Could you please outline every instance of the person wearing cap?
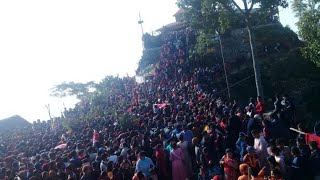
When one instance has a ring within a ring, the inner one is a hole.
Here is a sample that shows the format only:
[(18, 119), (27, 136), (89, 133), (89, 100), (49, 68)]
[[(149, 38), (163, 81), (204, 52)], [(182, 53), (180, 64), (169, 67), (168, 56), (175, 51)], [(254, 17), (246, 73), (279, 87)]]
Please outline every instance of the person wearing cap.
[(236, 180), (238, 176), (237, 177), (238, 169), (238, 163), (234, 156), (234, 155), (231, 149), (227, 149), (225, 152), (225, 154), (220, 161), (220, 164), (223, 166), (224, 170), (224, 174), (225, 180)]

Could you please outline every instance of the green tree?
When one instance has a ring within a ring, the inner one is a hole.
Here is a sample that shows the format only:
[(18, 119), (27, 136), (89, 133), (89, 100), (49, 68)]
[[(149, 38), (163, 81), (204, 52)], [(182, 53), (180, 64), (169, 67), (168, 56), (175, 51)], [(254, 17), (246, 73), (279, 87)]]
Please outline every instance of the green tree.
[(182, 0), (178, 2), (178, 7), (185, 9), (185, 19), (189, 26), (195, 31), (197, 35), (196, 42), (193, 48), (191, 48), (191, 54), (195, 53), (201, 57), (203, 57), (216, 51), (213, 47), (214, 45), (214, 39), (219, 39), (221, 57), (223, 61), (226, 83), (228, 91), (228, 95), (230, 99), (230, 95), (229, 84), (228, 80), (225, 65), (225, 61), (223, 53), (223, 49), (220, 36), (223, 33), (229, 28), (232, 20), (231, 15), (223, 6), (216, 1), (208, 0)]
[(319, 10), (319, 6), (320, 0), (293, 0), (292, 3), (292, 9), (297, 17), (301, 17), (304, 13), (310, 10), (310, 11), (314, 11)]
[[(241, 1), (236, 2), (235, 0), (214, 0), (212, 1), (217, 1), (220, 3), (233, 14), (233, 15), (244, 19), (247, 28), (249, 41), (251, 50), (251, 56), (252, 58), (255, 77), (256, 88), (257, 90), (257, 95), (263, 97), (263, 90), (262, 86), (260, 68), (259, 63), (256, 59), (256, 51), (255, 49), (253, 37), (254, 37), (252, 20), (253, 8), (255, 6), (259, 7), (257, 11), (258, 14), (262, 15), (262, 18), (267, 16), (271, 14), (272, 15), (277, 12), (278, 12), (278, 8), (279, 6), (284, 7), (284, 8), (288, 6), (288, 2), (285, 0), (242, 0), (242, 4), (240, 3)], [(239, 7), (242, 5), (244, 8)]]
[(308, 6), (308, 5), (305, 0), (293, 0), (292, 3), (292, 9), (295, 14), (296, 17), (301, 17), (303, 13), (307, 10)]
[[(258, 95), (263, 97), (263, 92), (261, 80), (260, 68), (258, 63), (255, 57), (255, 52), (253, 36), (253, 17), (254, 19), (253, 12), (255, 6), (259, 8), (255, 9), (256, 13), (263, 19), (278, 12), (278, 7), (287, 8), (288, 4), (287, 0), (243, 0), (239, 1), (233, 0), (203, 0), (199, 1), (195, 0), (180, 0), (178, 4), (182, 7), (190, 9), (190, 13), (193, 13), (193, 16), (188, 16), (194, 19), (191, 20), (201, 23), (206, 22), (201, 20), (200, 14), (205, 14), (201, 11), (202, 9), (201, 3), (206, 4), (209, 9), (217, 9), (221, 6), (233, 15), (227, 17), (223, 16), (219, 18), (222, 19), (222, 22), (229, 21), (237, 19), (244, 19), (248, 32), (248, 36), (250, 44), (251, 49), (251, 53), (253, 64), (255, 76), (255, 81)], [(203, 24), (209, 26), (212, 24)], [(183, 4), (184, 6), (180, 5)]]
[(58, 85), (54, 86), (51, 90), (51, 96), (60, 97), (75, 96), (79, 99), (80, 99), (89, 95), (93, 88), (94, 88), (95, 84), (93, 81), (89, 81), (91, 82), (84, 83), (66, 82), (64, 82)]
[(298, 24), (299, 34), (302, 39), (306, 41), (307, 46), (303, 48), (302, 47), (302, 52), (305, 57), (314, 62), (319, 66), (320, 66), (320, 25), (319, 27), (320, 19), (320, 12), (318, 11), (306, 11), (300, 18)]
[(197, 38), (194, 47), (189, 50), (195, 53), (200, 56), (205, 56), (211, 53), (210, 48), (214, 47), (213, 46), (213, 39), (218, 35), (224, 32), (229, 28), (231, 18), (225, 18), (230, 16), (230, 13), (220, 5), (218, 3), (211, 0), (181, 0), (177, 3), (180, 8), (183, 8), (185, 11), (184, 16), (187, 23), (190, 28), (197, 34)]
[(305, 57), (314, 62), (319, 66), (320, 66), (320, 25), (319, 27), (320, 21), (320, 0), (295, 0), (293, 3), (292, 8), (299, 20), (297, 24), (299, 32), (299, 36), (305, 41), (306, 41), (306, 47), (302, 48), (302, 52), (304, 56)]

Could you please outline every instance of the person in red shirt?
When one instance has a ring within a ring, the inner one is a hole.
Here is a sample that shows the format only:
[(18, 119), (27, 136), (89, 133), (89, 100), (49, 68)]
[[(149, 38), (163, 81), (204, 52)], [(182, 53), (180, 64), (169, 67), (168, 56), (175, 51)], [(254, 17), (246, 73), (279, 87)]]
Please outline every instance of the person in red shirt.
[(262, 117), (264, 116), (262, 116), (265, 111), (265, 104), (264, 104), (262, 99), (259, 95), (257, 98), (257, 103), (255, 107), (255, 111), (257, 115), (258, 114)]
[(94, 145), (98, 142), (100, 137), (99, 133), (95, 130), (94, 129), (93, 138), (93, 145)]
[(236, 180), (237, 178), (238, 167), (238, 163), (236, 159), (233, 155), (233, 153), (231, 149), (227, 149), (226, 151), (226, 155), (224, 155), (220, 161), (220, 164), (223, 165), (224, 169), (224, 174), (225, 180)]
[(166, 155), (162, 144), (158, 144), (156, 147), (156, 154), (157, 164), (159, 172), (160, 177), (162, 177), (159, 179), (167, 179), (169, 175), (168, 173), (167, 164)]

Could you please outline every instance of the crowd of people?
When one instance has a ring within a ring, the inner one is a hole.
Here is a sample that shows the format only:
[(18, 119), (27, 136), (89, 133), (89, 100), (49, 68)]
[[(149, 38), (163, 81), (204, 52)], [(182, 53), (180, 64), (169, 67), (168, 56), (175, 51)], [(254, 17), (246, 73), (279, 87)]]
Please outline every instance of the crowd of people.
[[(251, 98), (246, 106), (236, 101), (226, 100), (214, 93), (214, 77), (216, 68), (195, 68), (191, 70), (186, 57), (183, 33), (167, 39), (166, 44), (162, 48), (161, 58), (154, 75), (151, 79), (142, 84), (137, 84), (133, 78), (128, 77), (111, 79), (108, 88), (113, 92), (100, 102), (103, 110), (116, 109), (116, 113), (110, 113), (83, 121), (77, 120), (77, 110), (71, 111), (53, 123), (34, 123), (32, 126), (0, 134), (0, 179), (9, 180), (13, 179), (22, 180), (127, 180), (131, 179), (136, 180), (184, 180), (189, 179), (210, 180), (241, 180), (252, 179), (287, 180), (320, 179), (320, 152), (316, 141), (311, 141), (307, 145), (303, 135), (293, 135), (289, 131), (289, 127), (297, 125), (294, 120), (295, 114), (294, 105), (285, 94), (282, 98), (277, 95), (272, 112), (266, 115), (267, 108), (262, 98)], [(90, 112), (90, 104), (81, 101), (81, 107), (84, 112)], [(74, 119), (68, 129), (64, 124), (66, 118)], [(118, 121), (121, 113), (123, 120), (126, 116), (126, 124), (122, 124)]]

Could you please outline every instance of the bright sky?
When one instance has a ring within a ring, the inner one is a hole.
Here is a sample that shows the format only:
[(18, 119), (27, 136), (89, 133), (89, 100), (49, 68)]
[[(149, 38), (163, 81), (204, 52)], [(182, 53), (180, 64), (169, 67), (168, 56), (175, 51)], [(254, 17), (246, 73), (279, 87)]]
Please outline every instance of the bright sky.
[[(0, 81), (1, 85), (0, 94), (0, 119), (18, 114), (32, 122), (37, 119), (48, 119), (48, 114), (44, 104), (50, 104), (53, 115), (59, 115), (64, 103), (70, 108), (74, 103), (74, 99), (61, 99), (49, 97), (51, 87), (64, 81), (84, 82), (94, 80), (98, 81), (107, 75), (123, 75), (128, 74), (133, 76), (142, 52), (141, 31), (140, 27), (137, 23), (139, 10), (144, 21), (144, 28), (146, 32), (150, 32), (167, 24), (174, 21), (173, 14), (177, 11), (176, 0), (127, 0), (117, 1), (97, 0), (93, 1), (85, 0), (57, 0), (53, 1), (45, 0), (2, 0), (0, 4)], [(284, 25), (288, 24), (293, 28), (295, 21), (289, 9), (281, 12), (281, 20)]]

